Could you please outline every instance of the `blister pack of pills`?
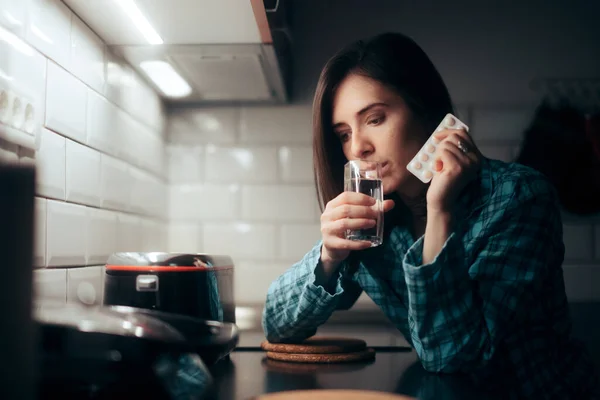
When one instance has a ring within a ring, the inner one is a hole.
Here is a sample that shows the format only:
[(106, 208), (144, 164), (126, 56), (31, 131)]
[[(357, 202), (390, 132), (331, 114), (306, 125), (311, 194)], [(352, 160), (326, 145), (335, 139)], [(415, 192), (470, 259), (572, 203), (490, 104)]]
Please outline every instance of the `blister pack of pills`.
[(458, 129), (462, 128), (467, 131), (469, 130), (468, 126), (461, 121), (455, 116), (449, 113), (448, 113), (413, 159), (407, 164), (407, 169), (423, 182), (428, 183), (433, 177), (438, 172), (434, 170), (435, 153), (440, 142), (434, 137), (434, 134), (445, 129)]

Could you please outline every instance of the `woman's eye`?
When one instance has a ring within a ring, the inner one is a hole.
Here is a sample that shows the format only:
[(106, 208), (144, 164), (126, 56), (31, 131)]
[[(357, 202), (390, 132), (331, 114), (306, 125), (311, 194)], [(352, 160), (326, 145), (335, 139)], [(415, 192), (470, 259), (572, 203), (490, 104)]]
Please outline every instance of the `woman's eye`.
[(340, 140), (342, 143), (346, 142), (349, 138), (349, 134), (347, 133), (340, 133), (339, 136)]
[(383, 116), (381, 117), (376, 117), (369, 120), (368, 123), (370, 125), (378, 125), (384, 121), (384, 117)]

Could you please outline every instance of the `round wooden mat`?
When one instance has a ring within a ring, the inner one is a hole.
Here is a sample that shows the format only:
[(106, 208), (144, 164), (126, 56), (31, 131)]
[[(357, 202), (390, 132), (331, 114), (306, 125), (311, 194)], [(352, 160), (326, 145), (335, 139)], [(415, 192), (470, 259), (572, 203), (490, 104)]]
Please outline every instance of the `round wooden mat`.
[(278, 343), (271, 343), (265, 340), (261, 344), (262, 349), (269, 352), (303, 354), (321, 354), (348, 353), (362, 351), (366, 350), (366, 342), (360, 339), (337, 337), (329, 337), (313, 336), (299, 343), (292, 344)]
[(323, 374), (358, 371), (370, 365), (374, 362), (374, 357), (373, 359), (360, 362), (328, 363), (289, 362), (270, 359), (266, 357), (261, 361), (262, 366), (268, 371), (283, 374), (312, 374), (316, 373)]
[(301, 390), (287, 391), (267, 394), (258, 396), (252, 399), (257, 400), (313, 400), (317, 399), (322, 400), (415, 400), (415, 398), (403, 395), (374, 391), (358, 390), (316, 389), (318, 390)]
[(311, 363), (335, 363), (352, 362), (370, 360), (375, 357), (375, 350), (368, 348), (361, 351), (342, 353), (319, 354), (309, 353), (290, 353), (268, 352), (266, 354), (269, 359), (288, 362)]

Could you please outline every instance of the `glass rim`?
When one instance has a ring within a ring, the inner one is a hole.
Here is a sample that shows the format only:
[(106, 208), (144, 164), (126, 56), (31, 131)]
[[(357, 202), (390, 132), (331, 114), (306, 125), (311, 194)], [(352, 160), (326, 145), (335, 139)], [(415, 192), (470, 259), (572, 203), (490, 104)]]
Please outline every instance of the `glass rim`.
[(378, 161), (367, 160), (361, 159), (351, 159), (353, 160), (348, 160), (345, 164), (345, 166), (353, 164), (359, 164), (361, 165), (366, 164), (370, 164), (379, 167), (384, 163), (382, 163)]

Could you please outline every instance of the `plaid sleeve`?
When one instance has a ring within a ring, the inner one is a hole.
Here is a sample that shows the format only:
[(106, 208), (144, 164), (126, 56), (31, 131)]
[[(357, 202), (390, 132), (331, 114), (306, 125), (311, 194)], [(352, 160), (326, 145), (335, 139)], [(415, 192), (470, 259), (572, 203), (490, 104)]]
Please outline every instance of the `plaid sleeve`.
[(348, 304), (353, 304), (360, 294), (348, 279), (344, 278), (345, 265), (340, 265), (338, 273), (333, 276), (326, 289), (321, 285), (315, 285), (315, 269), (319, 262), (322, 242), (320, 240), (305, 256), (271, 284), (268, 291), (262, 317), (262, 325), (267, 339), (271, 342), (291, 342), (300, 341), (315, 334), (318, 327), (324, 323), (337, 308), (346, 308)]
[(414, 346), (425, 369), (436, 372), (470, 371), (485, 366), (491, 358), (510, 327), (512, 321), (519, 309), (526, 309), (535, 283), (544, 277), (550, 265), (564, 255), (560, 214), (554, 191), (544, 179), (535, 175), (531, 182), (506, 183), (499, 186), (496, 193), (483, 211), (485, 224), (479, 227), (478, 236), (486, 238), (486, 242), (468, 266), (466, 260), (463, 241), (453, 232), (431, 264), (421, 265), (423, 246), (423, 237), (409, 249), (403, 261), (403, 265), (409, 297), (409, 325)]

